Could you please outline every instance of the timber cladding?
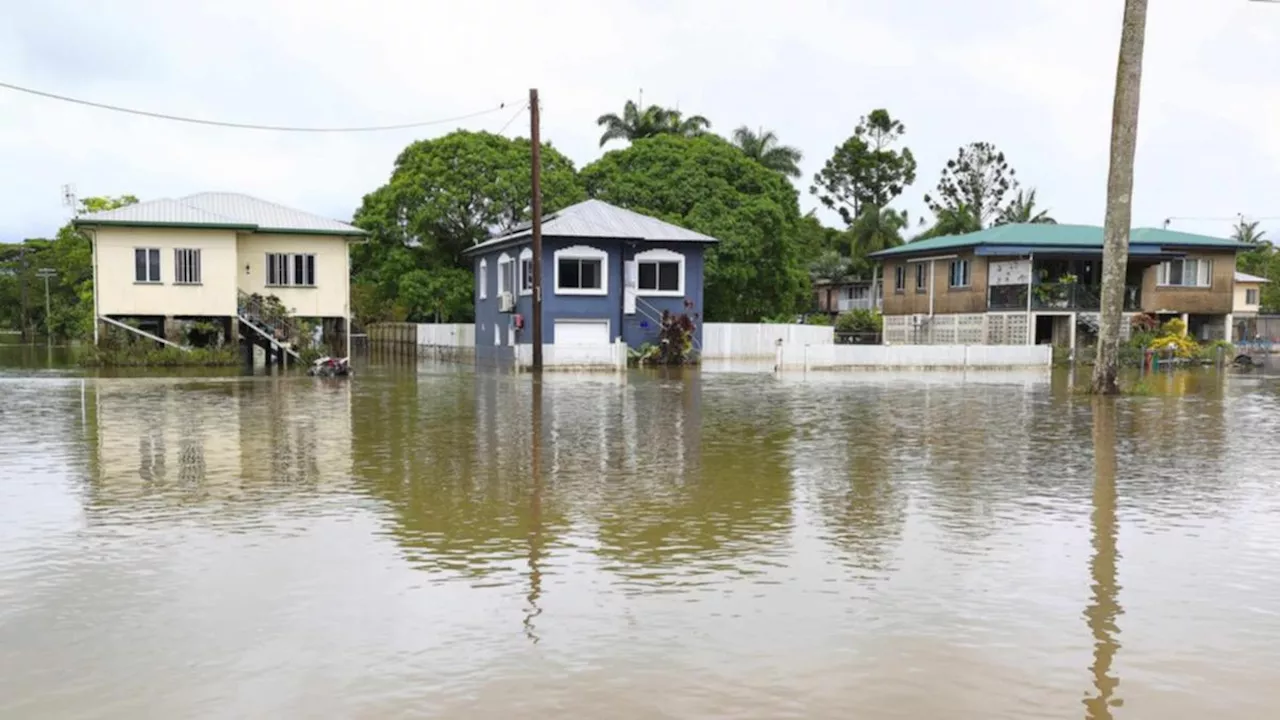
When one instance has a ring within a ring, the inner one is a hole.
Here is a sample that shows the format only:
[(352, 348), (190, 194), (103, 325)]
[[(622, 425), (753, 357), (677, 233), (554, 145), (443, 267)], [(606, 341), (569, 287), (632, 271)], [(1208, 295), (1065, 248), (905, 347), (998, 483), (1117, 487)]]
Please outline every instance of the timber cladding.
[(1159, 266), (1153, 266), (1144, 271), (1141, 294), (1141, 305), (1144, 312), (1173, 312), (1195, 314), (1224, 314), (1232, 312), (1234, 301), (1234, 287), (1235, 255), (1234, 251), (1211, 253), (1188, 253), (1187, 259), (1212, 260), (1211, 287), (1175, 287), (1158, 285)]
[[(987, 257), (974, 257), (972, 251), (958, 253), (954, 258), (916, 261), (899, 259), (886, 260), (884, 264), (885, 289), (883, 303), (884, 315), (930, 314), (929, 279), (932, 275), (933, 314), (966, 313), (982, 313), (987, 311)], [(957, 261), (968, 262), (968, 285), (963, 287), (951, 287), (952, 264)], [(900, 292), (896, 285), (897, 270), (900, 266), (905, 268), (905, 286)], [(917, 267), (924, 267), (925, 288), (918, 290), (916, 285)]]

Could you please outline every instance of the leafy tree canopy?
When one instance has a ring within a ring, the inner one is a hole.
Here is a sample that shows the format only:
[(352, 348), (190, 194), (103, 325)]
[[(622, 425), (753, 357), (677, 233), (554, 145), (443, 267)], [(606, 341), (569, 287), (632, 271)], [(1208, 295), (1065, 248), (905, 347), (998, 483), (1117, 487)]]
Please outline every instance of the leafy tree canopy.
[(741, 126), (733, 132), (733, 143), (749, 157), (770, 169), (791, 177), (800, 177), (801, 173), (798, 165), (804, 154), (795, 147), (782, 145), (773, 131), (761, 129), (753, 132), (746, 126)]
[(995, 220), (995, 225), (1014, 224), (1057, 224), (1056, 220), (1050, 216), (1048, 210), (1041, 209), (1036, 206), (1036, 192), (1034, 188), (1024, 192), (1021, 189)]
[(963, 207), (977, 220), (978, 229), (984, 228), (1006, 211), (1009, 204), (1008, 195), (1018, 188), (1015, 169), (1011, 168), (1003, 153), (990, 143), (976, 142), (960, 148), (955, 159), (949, 160), (944, 168), (935, 193), (925, 196), (925, 202), (933, 213), (940, 218), (946, 210), (956, 211)]
[(903, 123), (892, 118), (885, 109), (877, 109), (861, 119), (852, 136), (835, 149), (832, 156), (815, 176), (810, 190), (826, 207), (836, 210), (848, 225), (852, 225), (861, 213), (864, 206), (886, 207), (915, 180), (916, 162), (909, 148), (894, 149), (906, 131)]
[(754, 321), (767, 316), (796, 312), (807, 305), (809, 287), (806, 264), (797, 236), (800, 216), (796, 191), (784, 177), (745, 157), (740, 150), (718, 136), (706, 135), (691, 138), (667, 135), (636, 141), (628, 149), (610, 152), (581, 171), (589, 196), (640, 212), (716, 237), (721, 241), (708, 250), (705, 271), (705, 317), (716, 321)]
[(610, 141), (617, 139), (632, 141), (667, 134), (671, 134), (691, 137), (703, 134), (711, 127), (710, 121), (702, 115), (696, 115), (685, 118), (681, 111), (654, 105), (641, 109), (635, 102), (629, 100), (625, 103), (622, 115), (610, 113), (599, 116), (596, 124), (604, 128), (600, 141), (601, 148)]
[[(398, 155), (390, 181), (365, 197), (354, 223), (372, 233), (369, 243), (358, 246), (353, 253), (354, 313), (362, 320), (391, 319), (465, 321), (472, 318), (470, 261), (462, 256), (463, 251), (497, 233), (506, 232), (531, 218), (531, 144), (526, 138), (511, 139), (485, 132), (457, 131), (443, 137), (414, 142)], [(542, 187), (544, 211), (549, 213), (586, 198), (570, 160), (546, 143), (542, 150)]]

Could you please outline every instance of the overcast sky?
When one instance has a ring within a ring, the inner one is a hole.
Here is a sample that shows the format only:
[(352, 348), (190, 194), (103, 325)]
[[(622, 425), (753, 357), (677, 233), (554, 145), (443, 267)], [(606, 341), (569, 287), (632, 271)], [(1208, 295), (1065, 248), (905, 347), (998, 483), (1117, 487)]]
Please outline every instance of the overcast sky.
[[(459, 123), (468, 129), (498, 131), (533, 87), (541, 89), (545, 137), (581, 167), (601, 155), (595, 118), (635, 97), (707, 116), (723, 135), (742, 124), (767, 127), (804, 151), (801, 207), (814, 207), (808, 180), (867, 111), (883, 106), (907, 125), (906, 141), (920, 162), (917, 181), (897, 203), (917, 217), (944, 161), (969, 141), (993, 141), (1060, 222), (1102, 223), (1109, 126), (1122, 0), (852, 0), (765, 2), (755, 0), (453, 1), (117, 0), (0, 0), (0, 80), (101, 102), (235, 122), (316, 126), (386, 124), (459, 116), (507, 102), (512, 108)], [(457, 123), (418, 130), (356, 135), (281, 134), (192, 126), (107, 112), (0, 90), (0, 242), (51, 234), (68, 218), (59, 188), (72, 182), (80, 196), (132, 193), (147, 200), (212, 190), (240, 191), (335, 218), (349, 219), (363, 196), (387, 180), (397, 151), (416, 139), (448, 133)], [(1135, 193), (1135, 225), (1157, 225), (1167, 218), (1280, 217), (1280, 83), (1280, 6), (1237, 0), (1152, 0), (1149, 20)], [(1174, 221), (1174, 229), (1226, 234), (1230, 222)], [(527, 134), (527, 114), (510, 125), (507, 135)]]

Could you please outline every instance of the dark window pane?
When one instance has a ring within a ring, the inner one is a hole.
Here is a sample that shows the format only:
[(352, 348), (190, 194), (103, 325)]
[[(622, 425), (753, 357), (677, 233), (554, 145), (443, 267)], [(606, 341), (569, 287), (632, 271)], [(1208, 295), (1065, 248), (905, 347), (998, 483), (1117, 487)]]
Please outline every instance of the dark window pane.
[(306, 285), (315, 285), (315, 256), (310, 254), (306, 256)]
[(599, 289), (601, 285), (600, 261), (596, 260), (580, 260), (581, 274), (581, 287), (585, 289)]
[(293, 279), (291, 284), (296, 285), (301, 285), (305, 284), (305, 258), (302, 254), (293, 255), (293, 262), (294, 268)]
[(577, 289), (581, 287), (581, 280), (579, 270), (579, 261), (575, 259), (561, 259), (559, 262), (559, 287), (567, 289)]
[(679, 277), (679, 263), (675, 262), (666, 262), (658, 264), (658, 289), (661, 291), (678, 291), (680, 282)]
[(640, 263), (638, 267), (638, 288), (642, 290), (656, 290), (658, 286), (657, 271), (657, 266), (653, 263)]
[(267, 285), (275, 285), (277, 282), (277, 277), (275, 261), (275, 254), (266, 254), (266, 263)]
[(146, 256), (146, 249), (135, 249), (135, 281), (140, 282), (145, 282), (148, 278)]
[(150, 265), (149, 269), (150, 279), (153, 282), (158, 282), (161, 280), (160, 271), (160, 254), (159, 249), (150, 249), (148, 252)]

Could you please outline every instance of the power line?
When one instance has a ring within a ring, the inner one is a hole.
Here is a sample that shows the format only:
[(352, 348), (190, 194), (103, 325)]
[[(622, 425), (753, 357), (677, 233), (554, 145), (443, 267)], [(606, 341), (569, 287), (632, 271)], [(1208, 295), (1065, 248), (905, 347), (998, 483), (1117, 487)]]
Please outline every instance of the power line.
[(522, 116), (528, 106), (527, 104), (521, 106), (517, 111), (502, 127), (496, 134), (501, 136), (515, 120)]
[(495, 107), (459, 116), (434, 120), (389, 125), (346, 127), (305, 127), (262, 125), (230, 122), (188, 117), (131, 108), (85, 100), (20, 86), (0, 81), (1, 88), (66, 102), (118, 112), (172, 121), (237, 129), (288, 132), (315, 133), (347, 133), (389, 131), (416, 128), (466, 120), (496, 112), (506, 108), (509, 103), (503, 102)]

